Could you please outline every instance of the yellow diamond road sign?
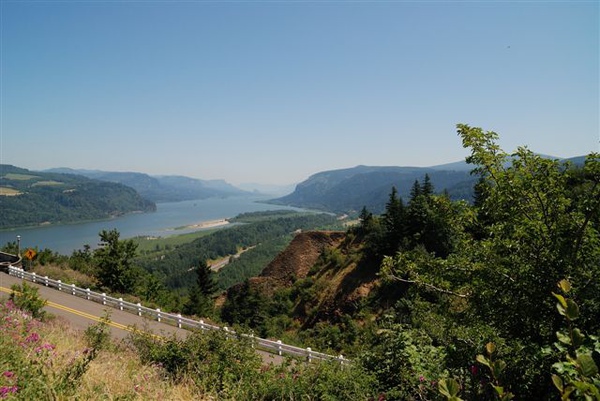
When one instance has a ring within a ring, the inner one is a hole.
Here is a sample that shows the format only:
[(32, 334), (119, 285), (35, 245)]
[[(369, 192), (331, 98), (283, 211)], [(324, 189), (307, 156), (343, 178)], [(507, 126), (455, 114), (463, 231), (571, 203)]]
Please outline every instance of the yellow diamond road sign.
[(33, 249), (27, 249), (24, 253), (25, 258), (29, 259), (27, 260), (31, 260), (35, 257), (36, 253)]

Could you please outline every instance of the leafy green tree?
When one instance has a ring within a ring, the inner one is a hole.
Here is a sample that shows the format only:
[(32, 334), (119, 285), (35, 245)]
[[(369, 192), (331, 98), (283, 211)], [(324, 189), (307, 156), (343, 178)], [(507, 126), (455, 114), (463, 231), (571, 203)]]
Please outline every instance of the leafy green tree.
[[(582, 168), (538, 156), (525, 148), (520, 148), (510, 156), (497, 145), (498, 134), (459, 124), (458, 131), (464, 146), (472, 151), (467, 161), (476, 165), (475, 173), (480, 176), (479, 194), (473, 207), (449, 205), (450, 221), (445, 216), (446, 227), (454, 228), (453, 244), (447, 256), (426, 247), (428, 253), (406, 250), (384, 261), (382, 272), (385, 277), (412, 287), (405, 302), (424, 302), (428, 306), (419, 310), (411, 309), (411, 323), (424, 329), (448, 350), (447, 366), (458, 371), (468, 365), (473, 354), (481, 354), (487, 342), (498, 344), (497, 354), (506, 364), (502, 380), (517, 399), (547, 399), (552, 385), (549, 374), (553, 361), (542, 354), (541, 349), (552, 342), (562, 323), (548, 295), (563, 276), (577, 284), (572, 295), (577, 300), (582, 312), (579, 325), (582, 332), (595, 333), (600, 332), (600, 279), (600, 217), (600, 156), (591, 153)], [(425, 228), (432, 218), (444, 216), (435, 196), (428, 201), (420, 195), (411, 199), (407, 208), (412, 227)], [(473, 399), (489, 399), (495, 397), (470, 389)], [(425, 230), (411, 233), (417, 235), (423, 244), (429, 241)], [(422, 188), (412, 192), (423, 194)], [(461, 380), (463, 387), (469, 380)]]
[(109, 231), (105, 230), (100, 232), (100, 247), (93, 253), (98, 267), (97, 276), (100, 286), (105, 287), (112, 291), (123, 293), (131, 292), (134, 288), (136, 280), (136, 270), (132, 262), (135, 256), (137, 245), (131, 240), (119, 240), (120, 233), (115, 229)]
[[(488, 261), (489, 269), (480, 270), (481, 276), (475, 283), (480, 287), (474, 294), (478, 299), (473, 303), (484, 318), (493, 322), (506, 335), (530, 339), (536, 342), (547, 341), (553, 337), (560, 321), (553, 313), (547, 294), (553, 290), (555, 283), (566, 276), (583, 287), (581, 291), (594, 295), (586, 306), (594, 310), (598, 316), (600, 284), (597, 279), (600, 269), (597, 262), (600, 257), (599, 227), (593, 223), (600, 203), (600, 161), (597, 154), (588, 156), (583, 170), (585, 175), (558, 161), (542, 158), (526, 148), (520, 148), (510, 158), (496, 144), (497, 134), (460, 124), (457, 129), (465, 147), (472, 149), (468, 161), (478, 166), (476, 170), (488, 184), (488, 195), (479, 207), (485, 209), (490, 237), (483, 240), (476, 253), (478, 259)], [(573, 175), (577, 175), (579, 179), (574, 189)], [(588, 327), (598, 329), (598, 324)]]
[(83, 250), (74, 250), (71, 256), (68, 261), (68, 266), (72, 269), (81, 272), (85, 274), (95, 274), (95, 265), (93, 257), (93, 253), (89, 244), (85, 244)]

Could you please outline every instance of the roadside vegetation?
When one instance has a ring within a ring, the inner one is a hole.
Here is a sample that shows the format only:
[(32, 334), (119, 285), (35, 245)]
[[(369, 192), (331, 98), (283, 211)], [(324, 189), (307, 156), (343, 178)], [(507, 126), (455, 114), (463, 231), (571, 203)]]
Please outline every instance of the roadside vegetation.
[[(137, 333), (130, 345), (142, 363), (160, 367), (160, 373), (173, 383), (185, 383), (193, 396), (208, 395), (219, 399), (444, 400), (600, 400), (600, 155), (592, 152), (581, 166), (544, 158), (523, 147), (510, 155), (497, 146), (498, 134), (460, 124), (457, 130), (478, 178), (473, 202), (453, 201), (446, 193), (436, 191), (427, 175), (413, 183), (409, 196), (401, 198), (392, 186), (382, 214), (377, 216), (364, 207), (358, 214), (359, 223), (334, 234), (322, 234), (317, 260), (301, 272), (296, 269), (282, 280), (252, 279), (273, 257), (262, 245), (281, 251), (299, 229), (330, 229), (338, 223), (331, 215), (243, 216), (244, 224), (224, 229), (146, 258), (136, 256), (134, 242), (120, 239), (118, 232), (101, 232), (101, 250), (84, 249), (62, 259), (62, 266), (93, 277), (94, 285), (224, 323), (244, 331), (350, 357), (352, 365), (343, 369), (329, 364), (262, 367), (250, 348), (220, 337), (192, 335), (187, 339), (162, 339)], [(217, 274), (212, 273), (206, 261), (231, 254), (252, 247)], [(49, 252), (39, 252), (33, 268), (57, 256)], [(218, 284), (227, 271), (231, 279), (226, 285)]]
[(68, 323), (39, 312), (44, 303), (31, 288), (24, 284), (8, 299), (1, 299), (0, 307), (0, 399), (31, 400), (83, 399), (88, 400), (240, 400), (369, 399), (374, 391), (373, 378), (358, 368), (331, 363), (319, 363), (305, 364), (300, 361), (288, 360), (281, 364), (265, 364), (246, 339), (226, 337), (222, 332), (192, 333), (185, 339), (165, 338), (140, 330), (133, 333), (126, 341), (115, 342), (109, 338), (108, 329), (110, 314), (109, 310), (100, 321), (83, 332), (70, 329)]

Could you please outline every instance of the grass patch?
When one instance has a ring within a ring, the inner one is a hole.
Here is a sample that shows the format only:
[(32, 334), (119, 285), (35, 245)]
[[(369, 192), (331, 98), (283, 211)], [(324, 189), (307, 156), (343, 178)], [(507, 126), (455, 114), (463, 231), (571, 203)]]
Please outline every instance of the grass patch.
[(55, 280), (61, 280), (61, 282), (68, 284), (74, 284), (78, 287), (83, 288), (96, 288), (97, 283), (95, 279), (78, 271), (54, 265), (46, 265), (42, 266), (38, 265), (33, 269), (36, 274), (41, 277), (47, 276)]
[(35, 179), (41, 177), (27, 174), (9, 173), (4, 176), (5, 179), (23, 181)]
[(16, 196), (21, 194), (21, 192), (12, 188), (4, 187), (0, 187), (0, 196)]
[(39, 181), (31, 185), (34, 186), (57, 186), (64, 185), (64, 183), (56, 181), (50, 180), (46, 181)]
[(212, 234), (219, 229), (212, 229), (210, 230), (203, 230), (190, 233), (160, 237), (135, 237), (130, 239), (139, 246), (137, 249), (140, 254), (145, 255), (151, 254), (155, 252), (161, 252), (174, 249), (181, 245), (189, 243), (197, 239)]

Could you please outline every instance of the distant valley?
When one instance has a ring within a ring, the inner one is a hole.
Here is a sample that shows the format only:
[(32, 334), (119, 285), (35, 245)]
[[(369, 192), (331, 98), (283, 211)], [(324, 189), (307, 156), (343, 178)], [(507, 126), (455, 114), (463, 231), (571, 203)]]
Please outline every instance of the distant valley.
[[(445, 192), (453, 199), (472, 200), (474, 183), (477, 177), (470, 174), (472, 167), (463, 161), (430, 167), (358, 166), (351, 168), (318, 172), (294, 187), (247, 185), (245, 191), (222, 180), (204, 180), (181, 176), (152, 176), (143, 173), (129, 172), (115, 172), (58, 168), (42, 171), (33, 171), (9, 165), (0, 165), (0, 207), (3, 217), (0, 223), (0, 229), (48, 224), (68, 223), (109, 218), (131, 212), (146, 212), (155, 210), (156, 203), (235, 196), (245, 196), (264, 191), (277, 195), (288, 194), (267, 201), (268, 203), (345, 214), (356, 214), (364, 207), (376, 214), (383, 212), (392, 187), (396, 188), (400, 197), (407, 199), (414, 181), (422, 181), (427, 174), (437, 193)], [(579, 165), (583, 160), (583, 156), (567, 160)]]

